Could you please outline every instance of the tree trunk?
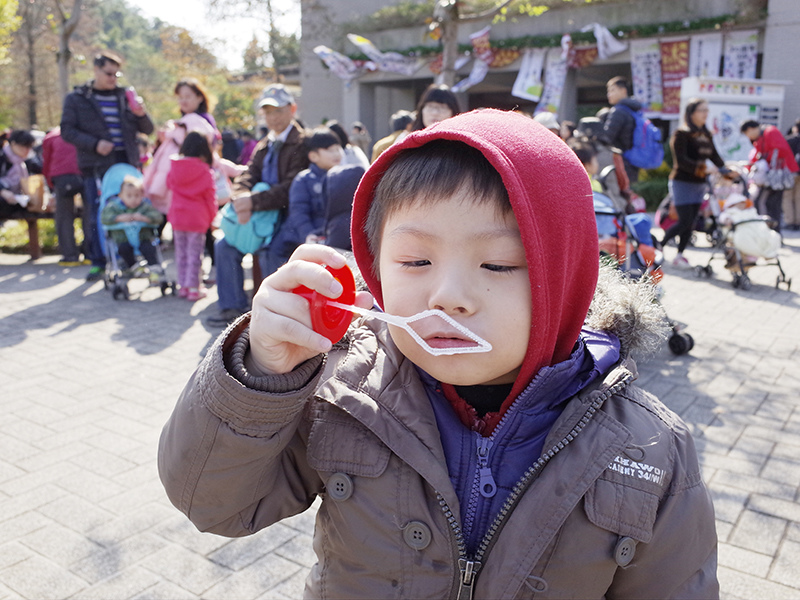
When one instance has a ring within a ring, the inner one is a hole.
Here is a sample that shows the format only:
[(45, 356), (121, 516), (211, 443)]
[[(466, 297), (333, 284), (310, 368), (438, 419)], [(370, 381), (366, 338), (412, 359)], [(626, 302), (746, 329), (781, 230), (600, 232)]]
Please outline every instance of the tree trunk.
[(81, 14), (82, 7), (81, 0), (75, 0), (71, 12), (68, 18), (60, 1), (56, 1), (56, 5), (60, 15), (59, 38), (59, 48), (57, 56), (57, 61), (59, 77), (59, 90), (62, 100), (69, 92), (69, 68), (72, 55), (69, 45), (71, 37), (77, 27)]
[(28, 67), (28, 121), (29, 129), (32, 129), (37, 123), (37, 101), (36, 78), (35, 53), (34, 45), (33, 24), (27, 20), (25, 23), (25, 32), (27, 49)]
[(441, 72), (436, 76), (436, 84), (444, 84), (451, 87), (456, 83), (456, 72), (455, 65), (458, 53), (458, 22), (454, 20), (446, 20), (441, 23), (442, 33), (441, 39), (443, 48), (442, 65)]

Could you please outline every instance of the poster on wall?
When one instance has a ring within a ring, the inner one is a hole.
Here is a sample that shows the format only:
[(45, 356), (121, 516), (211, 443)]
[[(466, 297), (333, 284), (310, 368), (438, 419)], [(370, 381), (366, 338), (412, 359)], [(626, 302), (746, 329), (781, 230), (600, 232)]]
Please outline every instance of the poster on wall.
[(721, 57), (722, 59), (722, 46), (723, 38), (721, 32), (693, 35), (690, 42), (689, 61), (689, 72), (688, 76), (701, 77), (715, 77), (719, 76)]
[(660, 40), (661, 62), (662, 90), (663, 105), (662, 110), (662, 118), (669, 119), (677, 119), (679, 116), (681, 95), (680, 94), (682, 79), (688, 76), (689, 66), (689, 38), (682, 39), (664, 39)]
[(642, 40), (631, 40), (630, 44), (632, 79), (633, 77), (633, 95), (642, 105), (644, 114), (649, 118), (660, 117), (663, 105), (661, 65), (661, 53), (660, 44), (657, 39), (644, 39)]
[(732, 103), (709, 101), (709, 113), (707, 125), (713, 136), (714, 144), (720, 156), (726, 161), (747, 161), (752, 148), (752, 142), (740, 132), (740, 123), (746, 120), (760, 120), (760, 108), (758, 104)]
[(724, 45), (724, 61), (723, 76), (727, 78), (752, 79), (756, 78), (756, 70), (758, 46), (758, 30), (747, 30), (745, 31), (733, 31), (726, 33)]
[(567, 71), (567, 59), (562, 57), (562, 52), (561, 48), (550, 48), (547, 53), (545, 72), (545, 83), (541, 99), (534, 112), (537, 114), (541, 112), (548, 111), (553, 113), (557, 116), (566, 79)]
[(541, 78), (546, 52), (546, 48), (528, 48), (524, 52), (519, 72), (512, 89), (512, 95), (521, 98), (536, 102), (540, 100), (543, 87)]

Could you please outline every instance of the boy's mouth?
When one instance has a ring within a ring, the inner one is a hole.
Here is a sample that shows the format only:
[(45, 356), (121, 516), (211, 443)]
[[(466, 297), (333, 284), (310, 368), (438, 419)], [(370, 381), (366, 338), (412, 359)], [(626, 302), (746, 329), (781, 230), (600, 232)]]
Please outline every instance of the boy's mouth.
[(426, 343), (433, 348), (457, 348), (474, 347), (478, 345), (475, 341), (456, 337), (432, 336), (434, 337), (425, 338)]

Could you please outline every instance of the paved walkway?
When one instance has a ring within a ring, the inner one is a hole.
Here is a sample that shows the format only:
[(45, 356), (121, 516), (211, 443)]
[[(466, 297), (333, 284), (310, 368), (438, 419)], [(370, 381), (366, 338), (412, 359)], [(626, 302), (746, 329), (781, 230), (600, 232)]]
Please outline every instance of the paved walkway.
[[(147, 288), (136, 301), (114, 302), (101, 284), (84, 282), (85, 268), (61, 269), (53, 256), (31, 263), (25, 257), (0, 254), (0, 598), (207, 599), (300, 598), (306, 573), (314, 561), (311, 546), (312, 511), (249, 538), (231, 540), (197, 532), (167, 500), (156, 475), (157, 436), (185, 382), (218, 331), (204, 327), (200, 318), (214, 312), (214, 295), (194, 305)], [(697, 279), (693, 273), (666, 268), (664, 305), (672, 318), (685, 323), (696, 342), (690, 354), (675, 358), (666, 348), (641, 367), (641, 383), (683, 416), (696, 435), (706, 478), (715, 497), (720, 543), (720, 575), (724, 598), (800, 599), (800, 394), (800, 244), (800, 234), (790, 234), (780, 256), (788, 273), (796, 279), (794, 291), (775, 290), (775, 267), (752, 269), (753, 288), (747, 292), (731, 288), (729, 274), (719, 267), (713, 279)], [(708, 249), (698, 248), (687, 253), (694, 263), (706, 261)]]

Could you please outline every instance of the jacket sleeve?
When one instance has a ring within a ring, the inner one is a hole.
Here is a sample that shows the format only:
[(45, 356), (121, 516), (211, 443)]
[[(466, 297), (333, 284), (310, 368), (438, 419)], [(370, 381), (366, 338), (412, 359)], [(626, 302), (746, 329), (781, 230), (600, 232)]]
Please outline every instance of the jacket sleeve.
[(96, 153), (97, 143), (102, 139), (86, 133), (79, 128), (80, 118), (79, 120), (80, 105), (79, 107), (80, 97), (74, 92), (67, 95), (64, 102), (60, 125), (62, 138), (84, 152)]
[(268, 150), (268, 143), (266, 139), (260, 141), (255, 149), (247, 166), (247, 170), (242, 173), (235, 179), (233, 187), (234, 193), (250, 191), (256, 184), (262, 181), (262, 171), (264, 159)]
[(639, 598), (719, 599), (719, 586), (716, 575), (717, 563), (717, 542), (714, 511), (710, 495), (703, 482), (692, 437), (682, 422), (677, 428), (672, 451), (674, 468), (671, 483), (659, 505), (650, 543), (637, 545), (634, 563), (628, 568), (619, 568), (606, 597), (610, 600), (620, 598), (630, 599)]
[(116, 218), (125, 211), (119, 202), (110, 199), (106, 204), (101, 213), (101, 223), (105, 226), (113, 225), (116, 224)]
[(159, 446), (158, 463), (160, 477), (170, 499), (200, 530), (233, 537), (251, 534), (281, 519), (304, 511), (322, 489), (322, 482), (307, 462), (303, 437), (298, 431), (306, 401), (313, 392), (320, 377), (322, 360), (319, 356), (302, 364), (293, 372), (284, 376), (258, 377), (248, 374), (244, 366), (244, 355), (248, 348), (247, 326), (250, 318), (245, 316), (233, 324), (216, 342), (188, 383), (162, 433)]
[(150, 220), (151, 224), (156, 225), (160, 225), (164, 219), (164, 215), (148, 202), (148, 203), (142, 205), (141, 213), (145, 215)]
[(784, 166), (794, 173), (798, 172), (798, 166), (791, 149), (788, 143), (781, 133), (777, 128), (767, 128), (763, 134), (764, 140), (765, 154), (764, 158), (771, 163), (773, 151), (778, 150), (778, 161), (783, 161)]

